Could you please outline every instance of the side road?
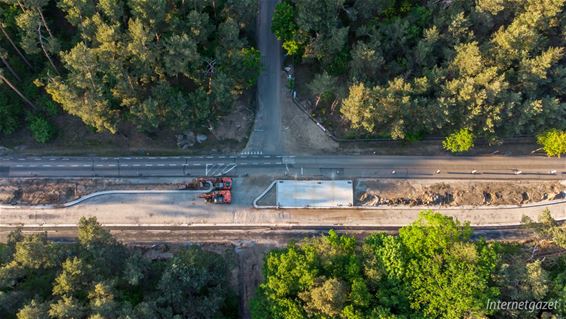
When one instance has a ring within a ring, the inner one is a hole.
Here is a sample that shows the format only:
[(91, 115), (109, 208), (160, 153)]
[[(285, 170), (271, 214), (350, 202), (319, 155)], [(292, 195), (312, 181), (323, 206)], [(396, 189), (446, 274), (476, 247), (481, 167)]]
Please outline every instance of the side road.
[(281, 64), (281, 58), (282, 54), (280, 44), (271, 31), (271, 22), (273, 13), (278, 0), (261, 0), (259, 4), (258, 31), (258, 44), (261, 55), (261, 62), (263, 66), (263, 70), (257, 82), (257, 95), (258, 109), (256, 115), (254, 126), (246, 147), (243, 153), (248, 154), (279, 154), (282, 152), (281, 137), (281, 110), (279, 90), (280, 86)]
[(255, 209), (251, 207), (252, 198), (241, 199), (235, 205), (213, 205), (204, 203), (195, 193), (182, 192), (172, 193), (126, 194), (109, 194), (93, 197), (71, 207), (55, 209), (35, 208), (5, 209), (0, 207), (0, 227), (51, 225), (67, 226), (76, 224), (81, 216), (95, 216), (103, 225), (126, 226), (141, 226), (158, 225), (163, 226), (210, 225), (241, 226), (245, 225), (277, 227), (287, 227), (291, 225), (317, 226), (400, 226), (408, 224), (416, 219), (420, 210), (431, 209), (456, 218), (462, 221), (468, 221), (475, 226), (491, 226), (518, 225), (524, 215), (535, 219), (544, 209), (548, 209), (557, 220), (566, 220), (566, 200), (560, 200), (543, 204), (525, 205), (521, 207), (453, 207), (449, 208), (431, 207), (383, 207), (371, 209), (326, 209), (322, 210), (306, 209)]

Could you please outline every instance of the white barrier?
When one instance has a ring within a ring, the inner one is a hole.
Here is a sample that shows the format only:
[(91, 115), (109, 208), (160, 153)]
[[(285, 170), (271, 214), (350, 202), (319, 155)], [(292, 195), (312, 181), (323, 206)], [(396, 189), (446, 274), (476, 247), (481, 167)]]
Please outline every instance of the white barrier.
[(210, 192), (213, 188), (212, 183), (207, 181), (208, 185), (208, 188), (204, 190), (118, 190), (104, 191), (92, 193), (67, 203), (61, 204), (39, 205), (0, 205), (0, 209), (47, 209), (68, 208), (76, 205), (82, 202), (92, 198), (106, 195), (127, 194), (157, 194), (180, 193), (195, 193), (197, 194)]

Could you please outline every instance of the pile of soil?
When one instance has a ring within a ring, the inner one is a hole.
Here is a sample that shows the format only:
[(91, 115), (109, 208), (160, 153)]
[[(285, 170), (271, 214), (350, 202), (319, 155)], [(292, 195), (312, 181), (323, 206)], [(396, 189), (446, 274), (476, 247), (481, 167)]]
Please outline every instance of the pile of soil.
[(249, 106), (252, 100), (250, 96), (246, 96), (246, 99), (242, 98), (237, 101), (229, 114), (225, 115), (216, 126), (212, 133), (215, 138), (221, 141), (227, 141), (234, 140), (238, 142), (242, 142), (246, 140), (249, 134), (249, 132), (253, 124), (254, 116), (253, 109)]
[(511, 182), (499, 181), (445, 181), (441, 182), (435, 181), (401, 180), (359, 180), (356, 189), (356, 205), (365, 206), (398, 205), (418, 206), (425, 205), (459, 206), (466, 205), (478, 206), (483, 205), (520, 205), (524, 204), (564, 198), (566, 194), (566, 186), (556, 181), (515, 181)]
[(139, 184), (128, 183), (122, 179), (20, 179), (16, 180), (0, 180), (0, 203), (4, 204), (19, 205), (62, 204), (94, 192), (112, 190), (166, 190), (181, 189), (184, 185), (179, 183)]

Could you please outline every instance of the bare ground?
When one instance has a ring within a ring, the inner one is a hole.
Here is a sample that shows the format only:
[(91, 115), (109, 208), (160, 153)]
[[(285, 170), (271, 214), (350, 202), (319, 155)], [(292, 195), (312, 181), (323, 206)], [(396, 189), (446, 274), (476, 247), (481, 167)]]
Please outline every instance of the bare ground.
[(23, 127), (11, 135), (5, 136), (0, 136), (0, 146), (8, 147), (18, 153), (28, 155), (45, 155), (49, 154), (66, 155), (115, 155), (134, 154), (138, 155), (161, 154), (227, 153), (240, 151), (245, 145), (254, 117), (251, 105), (254, 103), (254, 92), (248, 90), (235, 102), (230, 112), (220, 118), (212, 129), (205, 127), (191, 127), (192, 132), (208, 135), (208, 140), (201, 144), (196, 144), (188, 150), (180, 149), (177, 145), (176, 135), (183, 133), (166, 127), (161, 128), (154, 133), (148, 134), (139, 131), (133, 124), (121, 123), (116, 134), (105, 132), (97, 132), (83, 123), (79, 118), (66, 114), (61, 114), (53, 118), (53, 122), (57, 128), (57, 134), (53, 141), (46, 144), (41, 144), (34, 141), (29, 130)]
[(239, 143), (245, 142), (247, 139), (252, 126), (254, 118), (254, 114), (249, 105), (253, 99), (249, 97), (246, 99), (241, 99), (236, 102), (231, 113), (221, 118), (220, 123), (216, 125), (216, 128), (211, 132), (217, 140), (228, 141), (233, 140)]
[[(281, 85), (281, 90), (282, 126), (283, 130), (282, 135), (282, 141), (285, 152), (293, 154), (320, 154), (339, 151), (338, 147), (339, 145), (326, 135), (316, 124), (293, 103), (289, 90), (285, 85)], [(283, 78), (281, 83), (288, 83), (284, 72)]]
[(408, 205), (412, 206), (429, 205), (457, 206), (466, 205), (478, 206), (483, 205), (518, 205), (549, 200), (564, 198), (566, 189), (566, 185), (553, 181), (515, 181), (511, 182), (501, 181), (435, 181), (429, 180), (361, 179), (357, 181), (355, 195), (356, 205), (367, 206), (398, 205)]

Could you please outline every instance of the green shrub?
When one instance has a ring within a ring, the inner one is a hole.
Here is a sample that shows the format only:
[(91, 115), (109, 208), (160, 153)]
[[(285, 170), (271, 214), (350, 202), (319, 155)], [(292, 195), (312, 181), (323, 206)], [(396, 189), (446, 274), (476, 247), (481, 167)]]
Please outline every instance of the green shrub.
[(19, 104), (11, 101), (7, 96), (3, 95), (3, 92), (0, 92), (0, 133), (8, 135), (16, 131), (19, 125), (19, 117), (21, 112)]
[(44, 96), (42, 96), (42, 98), (40, 102), (43, 107), (49, 116), (55, 116), (60, 114), (61, 113), (61, 109), (59, 105), (49, 98)]
[(46, 119), (38, 116), (34, 116), (29, 122), (29, 129), (31, 130), (33, 138), (39, 143), (43, 144), (48, 142), (55, 136), (56, 130), (54, 126)]
[(292, 40), (288, 40), (284, 41), (282, 46), (286, 51), (287, 55), (298, 55), (299, 51), (301, 50), (301, 46), (297, 40), (291, 39)]
[(474, 145), (474, 137), (471, 131), (467, 128), (463, 128), (458, 131), (453, 133), (446, 137), (442, 144), (444, 149), (454, 153), (459, 152), (464, 152), (470, 150)]
[(273, 15), (272, 22), (272, 31), (277, 38), (281, 41), (285, 41), (293, 38), (298, 29), (298, 27), (295, 21), (295, 11), (293, 5), (285, 1), (276, 5), (275, 11)]
[(556, 156), (560, 158), (561, 154), (566, 154), (566, 131), (556, 129), (552, 129), (544, 133), (537, 135), (537, 141), (542, 147), (546, 153), (549, 157)]

